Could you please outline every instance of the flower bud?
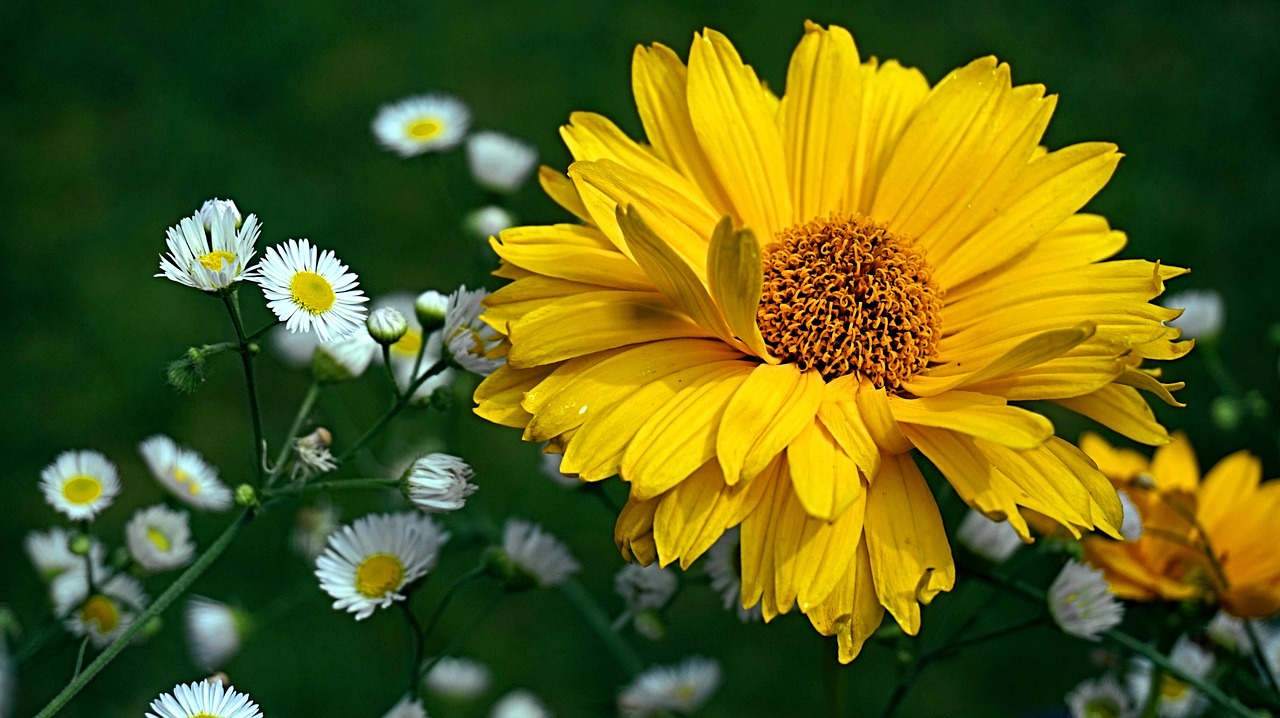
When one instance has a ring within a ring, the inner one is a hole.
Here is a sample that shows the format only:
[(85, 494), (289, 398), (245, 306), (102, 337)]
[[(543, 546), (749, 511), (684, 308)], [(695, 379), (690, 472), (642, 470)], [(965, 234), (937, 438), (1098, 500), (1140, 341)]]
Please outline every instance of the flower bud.
[(206, 232), (212, 231), (213, 220), (220, 212), (229, 212), (234, 219), (235, 229), (240, 229), (243, 223), (241, 214), (233, 201), (214, 198), (204, 202), (199, 211), (200, 218)]
[(516, 219), (510, 212), (501, 207), (492, 205), (479, 208), (468, 213), (463, 220), (463, 225), (465, 230), (482, 240), (486, 240), (515, 225)]
[(498, 193), (510, 193), (519, 189), (533, 171), (537, 161), (537, 151), (530, 144), (498, 132), (484, 130), (471, 134), (467, 141), (466, 153), (473, 178), (483, 189)]
[(370, 336), (381, 345), (388, 346), (400, 340), (408, 330), (407, 318), (397, 309), (390, 307), (382, 307), (372, 311), (369, 315), (366, 323)]
[(258, 502), (255, 488), (248, 484), (240, 484), (235, 491), (235, 500), (238, 505), (247, 507), (251, 506), (255, 506)]
[(414, 305), (415, 312), (422, 329), (424, 336), (444, 326), (448, 303), (448, 298), (440, 293), (433, 290), (428, 290), (419, 295), (416, 299)]
[(205, 381), (204, 369), (205, 359), (205, 353), (197, 347), (190, 347), (182, 358), (170, 362), (166, 368), (166, 382), (181, 394), (190, 394), (201, 384)]
[(82, 534), (78, 534), (71, 539), (69, 545), (69, 549), (73, 555), (84, 556), (88, 554), (92, 546), (92, 540), (88, 535)]
[(445, 453), (434, 453), (419, 458), (410, 466), (401, 479), (401, 488), (406, 497), (419, 509), (428, 513), (441, 513), (455, 511), (464, 507), (467, 498), (476, 491), (477, 487), (469, 481), (474, 477), (474, 470), (460, 458)]

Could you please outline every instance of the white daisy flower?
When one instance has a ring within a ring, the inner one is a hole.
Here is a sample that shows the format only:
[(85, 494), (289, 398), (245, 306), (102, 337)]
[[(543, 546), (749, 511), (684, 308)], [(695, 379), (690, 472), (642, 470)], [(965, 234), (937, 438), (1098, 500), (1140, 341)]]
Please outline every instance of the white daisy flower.
[(743, 607), (741, 595), (740, 552), (739, 527), (733, 527), (725, 532), (708, 551), (704, 567), (711, 580), (711, 588), (721, 595), (725, 610), (735, 610), (740, 620), (744, 623), (762, 620), (762, 609), (759, 603), (749, 609)]
[(674, 594), (678, 586), (678, 580), (674, 572), (664, 569), (655, 563), (648, 566), (637, 564), (627, 564), (615, 574), (614, 581), (615, 591), (626, 601), (627, 611), (632, 614), (647, 610), (656, 610), (664, 606)]
[(358, 378), (365, 372), (378, 352), (378, 345), (370, 335), (364, 326), (359, 326), (347, 337), (330, 341), (316, 342), (312, 348), (311, 363), (312, 372), (318, 381), (334, 383)]
[(54, 509), (73, 520), (91, 520), (108, 507), (121, 490), (115, 465), (99, 452), (88, 450), (64, 452), (42, 471), (40, 485), (46, 500)]
[(1216, 290), (1190, 290), (1167, 295), (1163, 300), (1163, 306), (1184, 309), (1183, 315), (1165, 323), (1182, 330), (1182, 339), (1209, 338), (1218, 334), (1221, 330), (1225, 314), (1225, 309), (1222, 297)]
[[(1166, 673), (1159, 688), (1160, 694), (1157, 705), (1157, 714), (1162, 718), (1189, 718), (1203, 714), (1209, 700), (1188, 684)], [(1185, 674), (1198, 679), (1206, 679), (1213, 669), (1215, 661), (1212, 654), (1183, 636), (1175, 644), (1169, 658), (1172, 663)], [(1153, 675), (1152, 665), (1147, 659), (1136, 658), (1132, 661), (1127, 680), (1129, 692), (1138, 701), (1143, 701), (1151, 694)]]
[(188, 648), (194, 664), (202, 669), (211, 671), (220, 668), (240, 651), (248, 629), (248, 617), (240, 610), (226, 604), (203, 597), (193, 596), (187, 602), (184, 614), (185, 634)]
[(372, 122), (372, 129), (375, 137), (383, 147), (407, 158), (425, 153), (449, 150), (458, 145), (464, 138), (470, 125), (470, 111), (460, 99), (446, 94), (435, 93), (406, 98), (395, 103), (382, 106)]
[(428, 715), (421, 702), (412, 696), (406, 695), (382, 717), (385, 718), (428, 718)]
[(424, 677), (424, 683), (428, 690), (437, 695), (456, 700), (470, 700), (478, 697), (488, 690), (492, 680), (491, 670), (484, 664), (475, 660), (457, 657), (442, 657)]
[(540, 700), (530, 691), (523, 689), (516, 689), (503, 696), (491, 709), (490, 718), (551, 718), (552, 714)]
[(560, 471), (563, 454), (543, 453), (541, 457), (540, 471), (559, 486), (566, 488), (579, 488), (582, 484), (579, 478), (565, 474)]
[(506, 229), (515, 226), (516, 220), (513, 214), (501, 206), (489, 205), (471, 211), (464, 217), (463, 224), (464, 228), (478, 238), (484, 240), (494, 237)]
[(671, 712), (687, 715), (691, 714), (701, 707), (721, 683), (721, 670), (718, 661), (706, 658), (694, 657), (672, 666), (656, 666), (645, 671), (623, 690), (618, 699), (619, 714), (627, 718), (636, 718), (661, 715)]
[(406, 597), (400, 590), (423, 576), (435, 566), (439, 550), (450, 536), (429, 518), (417, 513), (399, 513), (364, 516), (332, 535), (325, 551), (316, 561), (316, 575), (320, 581), (321, 588), (334, 598), (333, 608), (353, 613), (358, 621), (367, 618), (378, 608), (385, 608)]
[[(51, 582), (66, 572), (73, 570), (84, 571), (86, 557), (72, 552), (70, 545), (75, 534), (61, 527), (53, 527), (44, 531), (32, 531), (25, 536), (24, 545), (27, 555), (43, 580)], [(106, 554), (104, 546), (95, 538), (88, 537), (89, 545), (88, 556), (95, 566), (104, 564)]]
[(321, 252), (306, 239), (293, 239), (284, 244), (267, 249), (263, 258), (255, 268), (253, 279), (260, 285), (271, 309), (291, 332), (315, 332), (322, 343), (347, 337), (364, 324), (366, 309), (362, 306), (368, 299), (358, 287), (357, 277), (328, 250)]
[(224, 687), (220, 681), (203, 681), (176, 685), (171, 693), (165, 693), (152, 702), (145, 718), (262, 718), (261, 708), (245, 694), (236, 692), (232, 686)]
[(538, 155), (536, 149), (528, 143), (495, 131), (476, 131), (468, 137), (466, 149), (468, 162), (473, 179), (481, 188), (499, 193), (512, 193), (519, 189), (529, 177), (536, 165)]
[(562, 542), (536, 525), (520, 519), (509, 518), (504, 527), (502, 546), (504, 552), (514, 565), (538, 586), (551, 586), (561, 583), (579, 570), (581, 566)]
[(290, 538), (290, 545), (294, 550), (312, 562), (323, 552), (331, 535), (340, 528), (338, 509), (328, 502), (324, 501), (313, 506), (300, 509), (296, 516), (295, 525)]
[(978, 511), (970, 510), (962, 521), (957, 531), (956, 537), (959, 543), (974, 553), (994, 563), (1004, 563), (1022, 546), (1022, 542), (1015, 529), (1006, 521), (993, 521)]
[(314, 431), (307, 435), (294, 440), (293, 444), (296, 460), (292, 473), (294, 479), (319, 475), (333, 471), (338, 468), (338, 463), (329, 448), (332, 443), (332, 434), (325, 427), (317, 427)]
[(448, 348), (455, 362), (469, 371), (486, 377), (505, 363), (505, 356), (499, 353), (504, 339), (495, 329), (482, 321), (479, 316), (484, 310), (481, 302), (488, 293), (483, 289), (469, 291), (464, 285), (450, 295), (445, 324), (443, 331)]
[(239, 212), (231, 201), (211, 200), (190, 217), (185, 218), (167, 231), (168, 255), (161, 255), (158, 277), (164, 277), (183, 285), (210, 292), (225, 288), (249, 277), (248, 266), (255, 253), (255, 245), (260, 233), (260, 226), (255, 215), (251, 214), (241, 223)]
[(1065, 633), (1089, 640), (1098, 640), (1101, 633), (1118, 625), (1123, 619), (1124, 608), (1120, 601), (1111, 593), (1102, 571), (1073, 560), (1066, 564), (1050, 586), (1048, 592), (1048, 607), (1055, 622)]
[[(95, 647), (101, 648), (111, 643), (131, 625), (149, 601), (140, 582), (130, 575), (118, 573), (103, 581), (90, 593), (88, 579), (83, 572), (69, 572), (52, 585), (56, 616), (66, 616), (65, 626), (76, 637), (88, 637)], [(103, 571), (95, 571), (95, 580), (101, 580)]]
[(1065, 702), (1072, 718), (1135, 718), (1135, 708), (1129, 696), (1113, 675), (1108, 675), (1103, 677), (1084, 681), (1065, 696)]
[(162, 505), (156, 505), (135, 512), (125, 529), (126, 542), (130, 555), (137, 564), (150, 572), (160, 572), (174, 569), (185, 565), (191, 561), (195, 552), (186, 512), (172, 510)]
[(479, 488), (469, 481), (474, 478), (474, 471), (462, 458), (442, 453), (431, 453), (416, 460), (402, 478), (402, 489), (409, 500), (419, 509), (428, 513), (441, 513), (459, 510), (465, 505), (466, 499)]
[(1122, 537), (1127, 541), (1135, 541), (1140, 538), (1143, 532), (1143, 522), (1139, 511), (1126, 490), (1119, 490), (1118, 494), (1123, 512), (1122, 524), (1120, 530)]
[(217, 469), (206, 462), (200, 454), (189, 448), (180, 446), (166, 435), (155, 435), (139, 444), (139, 452), (158, 483), (182, 502), (196, 509), (210, 511), (224, 511), (232, 506), (234, 497), (231, 489), (219, 480)]
[(1213, 642), (1227, 649), (1240, 653), (1246, 653), (1252, 650), (1252, 643), (1242, 620), (1232, 616), (1220, 610), (1205, 627), (1205, 633)]

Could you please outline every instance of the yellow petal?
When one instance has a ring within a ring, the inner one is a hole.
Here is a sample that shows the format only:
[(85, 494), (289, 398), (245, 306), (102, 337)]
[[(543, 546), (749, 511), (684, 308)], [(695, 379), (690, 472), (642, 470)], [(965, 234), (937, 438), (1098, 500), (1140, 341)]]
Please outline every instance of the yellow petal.
[(521, 405), (524, 393), (537, 385), (558, 367), (554, 364), (520, 370), (505, 363), (482, 381), (476, 390), (473, 397), (477, 405), (474, 410), (477, 415), (501, 425), (516, 428), (524, 428), (532, 417)]
[(800, 548), (795, 557), (794, 581), (796, 588), (796, 602), (803, 613), (816, 608), (834, 591), (855, 559), (857, 547), (863, 532), (866, 492), (860, 489), (857, 500), (832, 521), (822, 520), (806, 514)]
[(832, 521), (843, 514), (856, 501), (862, 498), (863, 487), (857, 466), (839, 445), (835, 438), (822, 422), (812, 419), (787, 448), (787, 456), (793, 487), (801, 506), (808, 515), (823, 521)]
[(785, 495), (782, 491), (789, 490), (782, 475), (786, 470), (785, 461), (778, 460), (766, 472), (752, 482), (760, 484), (764, 490), (763, 497), (755, 511), (744, 518), (740, 534), (742, 595), (744, 609), (760, 603), (765, 620), (769, 621), (778, 614), (775, 595), (774, 544), (775, 517)]
[(1194, 494), (1199, 484), (1200, 474), (1194, 450), (1185, 434), (1179, 431), (1173, 434), (1172, 440), (1169, 444), (1160, 447), (1154, 452), (1149, 470), (1155, 479), (1157, 491), (1182, 491)]
[(996, 357), (981, 363), (976, 367), (955, 363), (925, 370), (903, 385), (910, 391), (918, 396), (930, 396), (1004, 376), (1042, 363), (1060, 356), (1093, 336), (1097, 328), (1092, 323), (1084, 322), (1075, 327), (1045, 331), (1029, 336)]
[(895, 418), (898, 422), (953, 430), (1017, 449), (1027, 449), (1039, 446), (1053, 433), (1053, 424), (1043, 416), (1019, 407), (1010, 406), (1001, 398), (975, 393), (954, 391), (936, 396), (916, 399), (905, 399), (895, 396), (889, 397), (889, 404)]
[(1000, 396), (1012, 401), (1053, 400), (1082, 396), (1106, 387), (1122, 374), (1131, 356), (1131, 345), (1121, 336), (1099, 333), (1052, 359), (991, 379), (966, 386), (966, 390)]
[(657, 553), (654, 532), (655, 513), (658, 507), (658, 500), (642, 501), (630, 496), (619, 515), (614, 530), (615, 542), (624, 559), (629, 562), (634, 561), (644, 565), (649, 565), (657, 559)]
[(1115, 380), (1120, 384), (1144, 390), (1154, 394), (1161, 398), (1166, 404), (1180, 408), (1186, 406), (1174, 398), (1171, 392), (1182, 389), (1186, 384), (1182, 382), (1166, 383), (1158, 381), (1152, 374), (1136, 369), (1131, 368), (1126, 370)]
[(1218, 526), (1229, 522), (1235, 509), (1245, 506), (1252, 495), (1257, 489), (1262, 477), (1262, 468), (1260, 459), (1246, 451), (1238, 451), (1219, 461), (1207, 474), (1199, 490), (1197, 517), (1203, 527), (1212, 536)]
[(815, 373), (801, 373), (794, 364), (778, 365), (758, 364), (730, 401), (716, 438), (716, 453), (726, 481), (732, 485), (743, 479), (750, 480), (762, 472), (812, 419), (823, 394), (822, 378)]
[[(511, 228), (503, 231), (499, 241), (490, 239), (490, 245), (499, 257), (521, 268), (547, 276), (602, 286), (653, 292), (654, 286), (642, 269), (625, 255), (619, 252), (595, 229), (579, 225), (554, 225)], [(598, 238), (601, 242), (589, 244), (581, 240), (585, 237)]]
[(754, 71), (744, 64), (727, 37), (713, 30), (705, 30), (695, 36), (690, 53), (687, 96), (692, 123), (699, 142), (742, 223), (754, 230), (758, 239), (767, 242), (781, 229), (787, 226), (792, 215), (787, 187), (786, 160), (773, 109)]
[(733, 487), (727, 486), (717, 464), (713, 461), (705, 464), (683, 481), (659, 498), (659, 507), (654, 520), (654, 531), (660, 563), (664, 566), (679, 560), (682, 569), (686, 569), (713, 545), (725, 531), (738, 523), (757, 506), (768, 487), (762, 481)]
[[(857, 409), (865, 424), (868, 431), (883, 454), (897, 454), (909, 451), (912, 447), (899, 428), (893, 414), (888, 395), (885, 390), (876, 388), (868, 382), (863, 382), (854, 395)], [(874, 475), (867, 478), (874, 480)]]
[(866, 478), (874, 477), (879, 472), (880, 454), (875, 439), (859, 411), (854, 394), (857, 390), (857, 380), (853, 377), (842, 377), (826, 384), (822, 405), (818, 408), (818, 417), (840, 446), (853, 460)]
[(762, 262), (760, 248), (754, 235), (749, 229), (734, 231), (731, 220), (727, 215), (717, 224), (708, 250), (707, 275), (711, 293), (723, 313), (724, 319), (734, 335), (739, 339), (757, 356), (775, 365), (779, 360), (771, 356), (761, 334), (757, 321), (757, 313), (762, 291)]
[(573, 182), (567, 176), (552, 168), (544, 165), (539, 168), (538, 177), (540, 185), (550, 198), (565, 209), (587, 224), (592, 224), (592, 219), (576, 189)]
[(1079, 447), (1114, 484), (1122, 487), (1139, 474), (1148, 473), (1149, 461), (1141, 454), (1133, 450), (1114, 448), (1100, 436), (1091, 432), (1084, 432), (1078, 442)]
[(827, 214), (837, 207), (844, 193), (857, 132), (856, 120), (860, 107), (862, 73), (854, 40), (845, 29), (833, 25), (827, 30), (811, 22), (805, 22), (805, 34), (792, 55), (787, 75), (786, 92), (781, 102), (779, 117), (787, 161), (787, 175), (792, 191), (792, 223), (802, 223)]
[(862, 96), (854, 154), (842, 207), (847, 212), (865, 215), (870, 212), (875, 194), (885, 170), (902, 133), (929, 92), (928, 82), (917, 69), (903, 67), (896, 61), (890, 60), (879, 66), (874, 58), (862, 66)]
[(1018, 508), (1017, 499), (1023, 495), (1022, 491), (1008, 481), (976, 446), (970, 437), (943, 429), (909, 426), (902, 429), (912, 442), (939, 470), (966, 504), (995, 521), (1007, 520), (1025, 541), (1030, 541), (1030, 531)]
[(660, 159), (649, 149), (633, 141), (606, 117), (594, 113), (578, 111), (571, 114), (569, 124), (561, 127), (560, 134), (575, 161), (591, 161), (610, 160), (634, 172), (645, 175), (686, 193), (693, 192), (700, 195), (696, 188)]
[(1131, 387), (1112, 384), (1082, 396), (1056, 400), (1059, 404), (1093, 420), (1131, 439), (1150, 445), (1163, 445), (1171, 440), (1167, 430), (1157, 421), (1151, 408), (1138, 392)]
[(928, 603), (938, 592), (950, 590), (954, 584), (955, 569), (944, 528), (932, 494), (911, 457), (904, 454), (883, 457), (881, 472), (869, 488), (865, 521), (870, 563), (878, 598), (907, 634), (916, 636), (920, 627), (920, 602)]
[(553, 301), (597, 291), (605, 291), (607, 287), (534, 274), (514, 281), (490, 294), (482, 300), (486, 312), (480, 316), (482, 320), (502, 333), (509, 335), (509, 325)]

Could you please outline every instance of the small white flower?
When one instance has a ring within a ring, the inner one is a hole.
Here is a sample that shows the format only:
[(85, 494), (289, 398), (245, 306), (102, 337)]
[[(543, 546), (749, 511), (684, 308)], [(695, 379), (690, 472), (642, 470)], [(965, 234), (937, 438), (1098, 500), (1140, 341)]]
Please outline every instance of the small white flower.
[(666, 570), (655, 563), (648, 566), (637, 564), (627, 564), (615, 574), (614, 581), (615, 590), (626, 602), (628, 612), (633, 613), (663, 607), (674, 594), (678, 586), (678, 580), (674, 572)]
[(762, 609), (759, 603), (749, 609), (743, 607), (741, 595), (740, 554), (739, 529), (735, 527), (726, 531), (707, 552), (707, 557), (704, 567), (710, 578), (712, 589), (721, 595), (725, 610), (735, 610), (740, 620), (744, 623), (762, 620)]
[(325, 501), (310, 507), (306, 507), (298, 511), (290, 541), (293, 550), (313, 561), (323, 552), (331, 535), (340, 528), (338, 510), (330, 503)]
[(672, 666), (659, 666), (648, 669), (624, 689), (618, 699), (619, 714), (627, 718), (638, 718), (672, 712), (689, 715), (702, 706), (719, 685), (721, 680), (721, 670), (718, 662), (710, 659), (694, 657)]
[(382, 717), (385, 718), (428, 718), (428, 714), (420, 701), (408, 695), (406, 695)]
[(378, 346), (365, 327), (359, 326), (345, 338), (315, 343), (312, 350), (311, 363), (312, 372), (316, 379), (323, 382), (339, 382), (358, 378), (365, 372), (378, 352)]
[(108, 507), (121, 490), (115, 465), (99, 452), (88, 450), (64, 452), (42, 471), (40, 485), (46, 500), (54, 509), (73, 520), (91, 520)]
[(185, 632), (189, 651), (193, 661), (200, 668), (211, 671), (220, 668), (240, 651), (247, 631), (248, 620), (242, 611), (220, 602), (194, 595), (187, 603), (184, 615)]
[(556, 538), (536, 525), (520, 519), (512, 518), (507, 520), (504, 528), (502, 546), (505, 553), (517, 567), (526, 573), (540, 586), (551, 586), (561, 583), (579, 570), (580, 566), (565, 545)]
[(459, 510), (465, 505), (466, 499), (479, 488), (470, 482), (474, 475), (474, 470), (461, 458), (442, 453), (432, 453), (420, 458), (413, 463), (403, 478), (403, 486), (406, 496), (421, 510), (428, 513), (441, 513)]
[(1065, 696), (1065, 702), (1072, 718), (1135, 718), (1135, 708), (1129, 696), (1113, 675), (1108, 675), (1103, 677), (1084, 681)]
[(418, 295), (414, 301), (414, 314), (419, 324), (419, 329), (425, 327), (433, 330), (443, 327), (447, 312), (448, 304), (448, 298), (435, 290), (428, 290)]
[(356, 331), (364, 322), (366, 311), (363, 305), (368, 299), (359, 288), (357, 276), (338, 260), (332, 250), (321, 252), (306, 239), (293, 239), (282, 245), (268, 248), (262, 261), (255, 267), (256, 273), (253, 279), (260, 285), (270, 308), (291, 332), (315, 332), (322, 342), (344, 338)]
[(368, 618), (376, 608), (386, 608), (396, 601), (405, 600), (401, 589), (423, 576), (435, 566), (439, 550), (450, 536), (429, 518), (417, 513), (366, 515), (332, 535), (325, 551), (316, 561), (315, 573), (323, 590), (336, 599), (332, 608), (355, 614), (356, 621)]
[(411, 97), (381, 107), (372, 124), (373, 133), (382, 146), (404, 157), (411, 157), (428, 152), (449, 150), (459, 144), (465, 136), (470, 124), (470, 112), (465, 104), (454, 96), (436, 93)]
[(484, 240), (497, 236), (503, 231), (515, 225), (517, 220), (507, 209), (494, 205), (488, 205), (471, 211), (464, 217), (463, 224), (464, 228), (478, 238)]
[(460, 657), (443, 657), (433, 666), (424, 679), (427, 689), (440, 696), (457, 700), (470, 700), (478, 697), (488, 690), (492, 679), (491, 671), (486, 665), (478, 661)]
[(155, 435), (139, 444), (139, 451), (153, 476), (159, 484), (184, 503), (196, 509), (210, 511), (224, 511), (233, 505), (233, 491), (219, 480), (217, 469), (205, 461), (200, 454), (191, 449), (179, 445), (167, 436)]
[(1022, 546), (1022, 542), (1015, 529), (1006, 521), (993, 521), (978, 511), (970, 510), (959, 526), (956, 536), (958, 542), (974, 553), (994, 563), (1004, 563)]
[(1205, 627), (1206, 635), (1214, 642), (1230, 650), (1240, 653), (1246, 653), (1252, 650), (1252, 644), (1242, 620), (1232, 616), (1220, 610)]
[(523, 689), (516, 689), (503, 696), (493, 707), (490, 713), (490, 718), (551, 718), (552, 714), (540, 700), (530, 691)]
[(537, 163), (537, 151), (533, 146), (520, 140), (498, 132), (485, 130), (476, 132), (468, 137), (466, 147), (468, 162), (473, 178), (480, 187), (498, 193), (514, 193), (529, 177)]
[[(51, 582), (63, 574), (72, 570), (83, 571), (85, 567), (86, 557), (72, 553), (70, 546), (74, 534), (61, 527), (53, 527), (44, 531), (33, 531), (27, 534), (23, 544), (28, 556), (36, 570), (46, 582)], [(96, 539), (89, 537), (89, 547), (88, 558), (95, 566), (103, 564), (106, 555), (104, 546)]]
[(563, 455), (561, 454), (543, 453), (541, 456), (541, 464), (540, 468), (542, 473), (556, 484), (565, 488), (576, 488), (582, 485), (582, 482), (576, 477), (565, 474), (560, 471)]
[(313, 432), (294, 441), (293, 446), (296, 457), (296, 462), (292, 473), (295, 480), (304, 477), (319, 475), (333, 471), (338, 468), (338, 463), (329, 448), (332, 442), (332, 434), (323, 427), (317, 427)]
[(234, 202), (230, 198), (226, 200), (215, 198), (204, 202), (198, 212), (205, 230), (211, 232), (220, 214), (228, 212), (233, 219), (233, 226), (238, 229), (243, 223), (241, 214)]
[(102, 581), (91, 593), (87, 577), (83, 571), (68, 572), (53, 585), (53, 596), (56, 615), (66, 616), (65, 626), (76, 637), (88, 636), (95, 647), (101, 648), (111, 643), (131, 625), (148, 601), (140, 582), (130, 575), (118, 573), (102, 582), (104, 572), (100, 567), (95, 572), (95, 581)]
[(170, 509), (162, 505), (157, 505), (137, 511), (126, 526), (126, 542), (130, 555), (138, 565), (151, 572), (160, 572), (177, 568), (188, 564), (194, 555), (195, 547), (191, 539), (187, 513)]
[(1168, 295), (1163, 302), (1164, 306), (1174, 308), (1184, 308), (1183, 314), (1177, 318), (1165, 323), (1182, 330), (1182, 339), (1209, 338), (1216, 335), (1220, 332), (1224, 320), (1225, 310), (1221, 295), (1215, 290), (1189, 290)]
[[(1202, 714), (1209, 701), (1199, 692), (1186, 683), (1168, 674), (1164, 674), (1156, 711), (1161, 718), (1191, 718)], [(1183, 636), (1176, 643), (1169, 657), (1171, 663), (1185, 674), (1198, 679), (1206, 679), (1214, 667), (1214, 656)], [(1151, 692), (1153, 676), (1152, 664), (1144, 658), (1136, 658), (1132, 661), (1127, 681), (1130, 694), (1138, 701), (1144, 701)]]
[(176, 685), (171, 693), (162, 694), (152, 702), (145, 718), (262, 718), (260, 707), (245, 694), (236, 692), (233, 687), (223, 687), (221, 681), (203, 681)]
[(256, 215), (250, 214), (241, 224), (239, 212), (231, 201), (211, 200), (190, 217), (185, 218), (167, 231), (168, 255), (161, 255), (158, 277), (165, 277), (175, 282), (204, 291), (214, 291), (228, 287), (251, 276), (246, 270), (255, 253), (255, 245), (260, 233), (260, 227)]
[(390, 345), (400, 340), (408, 330), (408, 323), (404, 314), (394, 307), (379, 307), (370, 313), (366, 322), (367, 329), (371, 337), (380, 344)]
[(1123, 512), (1122, 524), (1120, 530), (1122, 537), (1127, 541), (1137, 541), (1143, 533), (1143, 523), (1141, 515), (1136, 505), (1126, 490), (1119, 490), (1118, 494)]
[(1062, 630), (1071, 635), (1090, 640), (1098, 640), (1100, 634), (1118, 625), (1123, 617), (1123, 605), (1110, 591), (1103, 572), (1073, 560), (1067, 563), (1048, 589), (1048, 605), (1051, 615)]
[(481, 320), (480, 316), (484, 309), (481, 302), (488, 293), (482, 289), (470, 291), (464, 285), (450, 295), (444, 330), (446, 344), (455, 362), (469, 371), (486, 377), (505, 363), (505, 357), (499, 353), (504, 337), (493, 328)]

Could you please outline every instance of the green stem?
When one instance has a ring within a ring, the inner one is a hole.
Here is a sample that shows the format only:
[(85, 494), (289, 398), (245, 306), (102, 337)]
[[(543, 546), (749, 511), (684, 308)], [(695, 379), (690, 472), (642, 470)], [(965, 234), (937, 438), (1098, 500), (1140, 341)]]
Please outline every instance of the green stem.
[(1157, 718), (1158, 714), (1160, 699), (1165, 678), (1165, 671), (1158, 667), (1152, 669), (1150, 677), (1151, 682), (1140, 713), (1140, 718)]
[(1235, 397), (1241, 396), (1242, 392), (1240, 385), (1234, 378), (1228, 368), (1219, 355), (1214, 344), (1209, 342), (1203, 344), (1195, 354), (1203, 357), (1206, 368), (1214, 381), (1225, 394)]
[(575, 607), (593, 631), (627, 673), (633, 677), (644, 671), (644, 663), (634, 650), (612, 627), (612, 621), (604, 610), (577, 580), (570, 579), (561, 584), (559, 588)]
[(1251, 644), (1253, 660), (1256, 664), (1256, 668), (1263, 676), (1266, 685), (1276, 696), (1280, 698), (1280, 686), (1278, 686), (1276, 677), (1272, 671), (1266, 657), (1263, 652), (1259, 638), (1252, 620), (1246, 619), (1241, 619)]
[(426, 635), (409, 605), (408, 600), (399, 602), (406, 624), (406, 628), (409, 645), (410, 660), (407, 667), (408, 686), (407, 693), (415, 693), (419, 677), (418, 668), (422, 665), (425, 639)]
[(314, 380), (309, 387), (295, 416), (273, 465), (266, 484), (267, 488), (272, 486), (283, 473), (285, 464), (288, 457), (294, 441), (312, 410), (321, 390), (321, 384)]
[(73, 676), (73, 680), (80, 675), (83, 667), (83, 661), (90, 638), (87, 634), (82, 641), (79, 648), (74, 672)]
[(419, 670), (418, 676), (425, 676), (441, 659), (454, 653), (466, 643), (476, 631), (493, 612), (505, 597), (506, 593), (498, 593), (494, 598), (481, 612), (476, 618)]
[(381, 347), (384, 369), (393, 398), (396, 403), (400, 402), (401, 396), (400, 390), (391, 360), (390, 349), (390, 345), (382, 343)]
[(285, 487), (264, 492), (263, 500), (272, 499), (283, 496), (289, 496), (334, 490), (378, 488), (393, 488), (399, 485), (399, 480), (394, 478), (349, 478), (318, 482), (296, 486)]
[(46, 706), (35, 718), (50, 718), (64, 707), (104, 668), (132, 642), (133, 638), (189, 588), (191, 584), (209, 568), (232, 542), (237, 535), (251, 520), (251, 513), (247, 510), (233, 521), (196, 561), (190, 566), (150, 605), (146, 608), (126, 630), (110, 644), (78, 675), (57, 695)]
[(430, 636), (442, 616), (445, 609), (460, 588), (471, 581), (484, 576), (486, 572), (485, 566), (481, 565), (462, 575), (448, 588), (425, 625), (424, 636)]
[(385, 414), (350, 447), (337, 459), (339, 464), (343, 464), (353, 456), (388, 425), (391, 420), (406, 408), (415, 391), (427, 380), (448, 368), (449, 362), (442, 358), (409, 385), (400, 397)]
[(249, 346), (249, 339), (245, 333), (235, 288), (221, 293), (222, 297), (231, 317), (240, 348), (240, 353), (246, 380), (254, 439), (255, 473), (259, 487), (264, 484), (265, 443), (253, 364), (253, 355)]
[(259, 338), (279, 323), (275, 321), (271, 321), (245, 337), (246, 342), (252, 342)]
[(1019, 623), (1006, 626), (962, 639), (927, 654), (930, 659), (940, 659), (951, 655), (966, 647), (998, 639), (1033, 627), (1042, 623), (1042, 616), (1038, 615), (1035, 618)]

